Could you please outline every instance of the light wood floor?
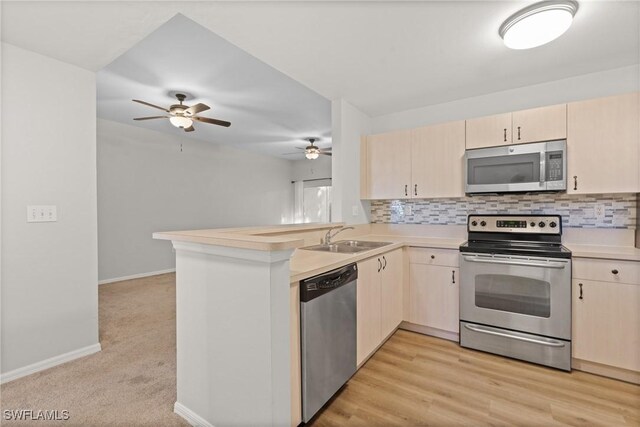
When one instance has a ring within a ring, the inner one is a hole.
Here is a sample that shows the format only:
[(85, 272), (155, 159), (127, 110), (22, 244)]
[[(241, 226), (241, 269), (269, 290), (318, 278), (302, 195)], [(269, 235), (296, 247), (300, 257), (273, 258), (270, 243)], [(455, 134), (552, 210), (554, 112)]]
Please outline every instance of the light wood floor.
[(609, 379), (577, 371), (569, 373), (462, 348), (455, 343), (406, 331), (398, 330), (383, 346), (356, 374), (312, 423), (313, 427), (330, 426), (484, 426), (547, 426), (560, 425), (583, 426), (640, 426), (640, 386)]

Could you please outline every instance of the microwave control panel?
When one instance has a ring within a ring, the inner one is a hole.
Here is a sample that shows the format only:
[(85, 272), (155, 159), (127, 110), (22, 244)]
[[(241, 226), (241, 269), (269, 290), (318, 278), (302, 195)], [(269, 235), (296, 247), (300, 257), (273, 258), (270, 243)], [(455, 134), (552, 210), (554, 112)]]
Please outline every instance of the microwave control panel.
[(529, 216), (505, 215), (470, 215), (468, 218), (468, 232), (475, 232), (525, 233), (536, 234), (561, 234), (561, 227), (562, 219), (560, 215), (533, 215)]
[(564, 178), (563, 173), (564, 167), (563, 154), (560, 150), (555, 152), (546, 152), (546, 181), (562, 181)]

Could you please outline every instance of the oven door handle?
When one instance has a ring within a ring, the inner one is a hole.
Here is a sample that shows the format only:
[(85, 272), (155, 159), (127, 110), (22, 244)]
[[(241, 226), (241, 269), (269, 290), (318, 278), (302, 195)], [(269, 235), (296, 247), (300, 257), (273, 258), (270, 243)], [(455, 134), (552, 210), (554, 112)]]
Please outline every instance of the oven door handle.
[(515, 265), (526, 266), (539, 267), (550, 268), (563, 269), (567, 266), (567, 262), (558, 261), (550, 262), (542, 262), (522, 260), (506, 259), (487, 259), (475, 256), (464, 256), (465, 261), (481, 263), (500, 264)]
[(485, 334), (507, 338), (522, 341), (541, 345), (551, 347), (564, 347), (565, 343), (561, 341), (545, 338), (547, 339), (538, 339), (517, 335), (512, 335), (507, 332), (498, 330), (497, 329), (480, 326), (479, 325), (465, 324), (465, 328), (472, 331)]

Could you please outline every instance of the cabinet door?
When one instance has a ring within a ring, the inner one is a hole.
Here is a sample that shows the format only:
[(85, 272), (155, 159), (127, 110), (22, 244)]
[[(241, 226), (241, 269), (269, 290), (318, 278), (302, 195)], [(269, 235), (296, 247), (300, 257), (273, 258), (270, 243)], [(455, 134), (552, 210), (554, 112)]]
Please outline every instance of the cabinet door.
[(511, 143), (512, 139), (512, 133), (511, 129), (512, 123), (512, 113), (506, 113), (497, 115), (467, 120), (466, 123), (466, 148), (469, 149), (485, 147), (507, 145)]
[[(573, 357), (583, 360), (631, 370), (640, 371), (640, 285), (601, 282), (573, 279), (573, 306), (572, 310), (573, 318), (572, 324), (573, 328)], [(582, 289), (582, 299), (580, 299), (580, 289)]]
[(545, 141), (561, 139), (566, 139), (567, 133), (567, 104), (556, 105), (531, 109), (514, 112), (512, 116), (512, 126), (513, 132), (512, 139), (513, 143), (523, 143)]
[(624, 95), (572, 103), (568, 104), (567, 160), (568, 164), (567, 193), (571, 194), (640, 192), (640, 133), (639, 126), (640, 118), (639, 97), (638, 93)]
[(420, 264), (410, 264), (410, 322), (417, 324), (455, 333), (459, 333), (459, 269), (451, 267)]
[(465, 121), (459, 121), (426, 127), (413, 130), (411, 146), (412, 160), (411, 168), (412, 180), (411, 196), (415, 198), (464, 197), (463, 178), (463, 159), (465, 148)]
[(403, 254), (402, 249), (398, 249), (381, 256), (383, 263), (381, 286), (381, 339), (385, 338), (401, 323), (403, 315)]
[(374, 258), (358, 263), (357, 296), (357, 364), (362, 363), (366, 358), (377, 346), (381, 340), (381, 321), (380, 317), (381, 309), (381, 276), (378, 271), (381, 270), (381, 260)]
[(367, 136), (367, 169), (368, 197), (372, 199), (401, 199), (410, 197), (411, 175), (410, 130)]

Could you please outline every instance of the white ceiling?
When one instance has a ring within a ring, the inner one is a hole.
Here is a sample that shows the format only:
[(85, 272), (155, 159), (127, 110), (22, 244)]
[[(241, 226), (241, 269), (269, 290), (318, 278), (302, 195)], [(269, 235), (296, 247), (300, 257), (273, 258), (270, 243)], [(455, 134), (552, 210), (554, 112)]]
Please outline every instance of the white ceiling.
[(69, 2), (2, 2), (2, 37), (8, 42), (93, 70), (100, 69), (179, 12), (201, 24), (246, 51), (330, 99), (342, 97), (372, 116), (503, 90), (639, 63), (640, 2), (634, 1), (590, 1), (582, 0), (573, 26), (565, 35), (550, 44), (532, 50), (514, 51), (504, 47), (497, 33), (500, 23), (512, 13), (533, 1), (349, 2)]
[[(319, 146), (324, 148), (331, 144), (331, 102), (313, 91), (233, 45), (200, 25), (182, 15), (177, 15), (97, 73), (97, 117), (160, 131), (181, 134), (187, 137), (226, 144), (292, 160), (304, 158), (304, 152), (294, 147), (306, 147), (305, 137), (320, 138)], [(134, 121), (133, 117), (162, 116), (162, 111), (132, 102), (132, 99), (139, 99), (165, 108), (178, 102), (170, 92), (178, 92), (190, 95), (184, 103), (189, 106), (201, 101), (212, 108), (198, 115), (230, 121), (232, 126), (228, 128), (198, 122), (194, 123), (195, 131), (187, 133), (171, 125), (167, 119)], [(283, 155), (294, 151), (296, 155)]]

